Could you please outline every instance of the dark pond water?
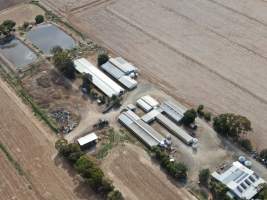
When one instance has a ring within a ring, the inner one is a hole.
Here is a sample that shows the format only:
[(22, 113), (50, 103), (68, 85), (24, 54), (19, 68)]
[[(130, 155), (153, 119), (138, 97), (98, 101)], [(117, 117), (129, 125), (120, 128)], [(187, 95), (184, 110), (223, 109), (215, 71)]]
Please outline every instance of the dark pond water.
[(34, 62), (37, 58), (36, 54), (29, 49), (28, 47), (18, 40), (16, 39), (14, 39), (9, 42), (4, 44), (5, 45), (0, 45), (0, 53), (10, 62), (18, 69), (22, 69), (26, 66)]
[(36, 46), (40, 49), (46, 54), (50, 54), (51, 53), (51, 49), (56, 46), (59, 46), (64, 49), (70, 49), (75, 47), (75, 41), (68, 35), (60, 29), (54, 25), (50, 24), (47, 24), (43, 25), (39, 25), (27, 33), (27, 38)]

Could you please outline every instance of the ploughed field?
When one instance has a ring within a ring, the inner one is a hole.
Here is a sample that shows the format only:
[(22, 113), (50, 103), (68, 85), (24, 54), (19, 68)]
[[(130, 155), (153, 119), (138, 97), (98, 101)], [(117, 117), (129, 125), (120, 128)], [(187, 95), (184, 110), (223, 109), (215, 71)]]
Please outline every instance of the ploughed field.
[[(231, 112), (247, 116), (252, 122), (254, 130), (253, 141), (261, 148), (265, 147), (267, 139), (267, 126), (265, 125), (267, 116), (267, 2), (260, 0), (178, 0), (148, 0), (144, 1), (136, 0), (101, 0), (75, 1), (70, 0), (66, 1), (57, 1), (55, 9), (68, 17), (72, 24), (98, 42), (131, 61), (141, 69), (141, 73), (148, 79), (156, 83), (179, 100), (192, 105), (204, 104), (216, 113)], [(48, 6), (50, 1), (43, 0)]]
[(161, 170), (158, 163), (152, 163), (150, 157), (142, 148), (128, 144), (125, 145), (115, 148), (102, 163), (103, 170), (113, 181), (115, 185), (124, 195), (125, 199), (130, 200), (155, 200), (153, 199), (162, 200), (196, 200), (196, 198), (188, 192), (185, 188), (181, 187), (175, 185), (175, 181), (172, 183), (168, 178), (165, 172)]
[(19, 3), (27, 2), (27, 0), (0, 0), (0, 10), (5, 9), (9, 7), (13, 6)]
[[(65, 199), (67, 200), (96, 199), (88, 187), (84, 187), (80, 182), (79, 178), (65, 166), (64, 168), (60, 167), (62, 163), (60, 159), (56, 157), (57, 153), (53, 145), (56, 138), (49, 133), (45, 131), (40, 123), (20, 100), (1, 80), (0, 82), (0, 111), (2, 115), (0, 119), (0, 141), (1, 143), (9, 153), (9, 156), (4, 154), (4, 150), (0, 149), (0, 163), (1, 167), (0, 174), (0, 200), (14, 199), (25, 200), (60, 200)], [(7, 160), (11, 157), (14, 161)], [(14, 164), (15, 160), (18, 164)]]

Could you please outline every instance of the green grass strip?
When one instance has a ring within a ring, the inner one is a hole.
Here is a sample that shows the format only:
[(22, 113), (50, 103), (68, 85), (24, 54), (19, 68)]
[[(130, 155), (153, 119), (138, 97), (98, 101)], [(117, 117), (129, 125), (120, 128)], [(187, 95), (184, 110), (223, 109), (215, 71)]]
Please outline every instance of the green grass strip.
[(0, 144), (0, 148), (6, 156), (7, 158), (10, 162), (15, 168), (18, 172), (20, 176), (21, 175), (25, 175), (25, 174), (19, 163), (14, 159), (13, 158), (6, 148), (1, 142)]

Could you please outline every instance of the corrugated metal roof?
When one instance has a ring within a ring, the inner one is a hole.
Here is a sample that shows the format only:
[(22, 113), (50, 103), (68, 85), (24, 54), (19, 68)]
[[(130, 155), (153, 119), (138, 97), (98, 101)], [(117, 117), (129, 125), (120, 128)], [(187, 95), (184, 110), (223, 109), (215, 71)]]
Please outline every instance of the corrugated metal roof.
[(130, 90), (135, 88), (137, 85), (137, 81), (128, 76), (122, 76), (119, 80), (120, 83), (128, 89)]
[(101, 71), (93, 65), (87, 60), (85, 58), (81, 58), (81, 59), (74, 60), (74, 62), (76, 70), (80, 72), (80, 73), (84, 73), (92, 75), (92, 81), (94, 85), (95, 85), (104, 93), (109, 97), (112, 97), (113, 95), (117, 96), (121, 95), (124, 91), (125, 90), (107, 76)]
[(122, 77), (123, 75), (124, 77), (124, 72), (123, 72), (111, 63), (109, 62), (104, 63), (106, 64), (101, 65), (101, 68), (109, 74), (116, 79), (118, 79)]
[(147, 95), (140, 98), (143, 100), (148, 104), (153, 107), (155, 107), (159, 106), (159, 102), (153, 98), (149, 95)]
[(118, 58), (110, 58), (109, 61), (110, 62), (117, 67), (122, 71), (127, 74), (134, 72), (137, 72), (137, 68), (132, 65), (132, 64), (128, 62), (124, 59), (120, 57), (116, 57)]
[(146, 114), (141, 117), (141, 118), (144, 122), (149, 123), (156, 119), (156, 116), (160, 114), (160, 112), (158, 110), (154, 109), (153, 110)]
[(146, 112), (148, 112), (152, 110), (153, 108), (151, 106), (141, 99), (138, 99), (136, 103), (137, 103), (138, 106)]
[(129, 129), (133, 132), (144, 142), (150, 147), (158, 145), (164, 138), (156, 131), (150, 126), (141, 120), (136, 114), (129, 110), (127, 111), (122, 113), (119, 117), (120, 122), (122, 123)]
[(98, 139), (97, 135), (95, 133), (91, 133), (87, 135), (83, 137), (82, 137), (77, 140), (80, 146), (83, 146)]
[(161, 107), (161, 108), (166, 114), (167, 115), (173, 120), (176, 122), (178, 122), (182, 119), (184, 115), (183, 115), (185, 111), (184, 109), (175, 104), (170, 101), (166, 101), (162, 103), (160, 107)]
[(180, 139), (187, 144), (189, 144), (193, 143), (193, 139), (195, 139), (191, 136), (185, 131), (170, 120), (168, 118), (161, 114), (160, 114), (156, 116), (157, 120), (162, 124), (168, 129), (176, 136)]

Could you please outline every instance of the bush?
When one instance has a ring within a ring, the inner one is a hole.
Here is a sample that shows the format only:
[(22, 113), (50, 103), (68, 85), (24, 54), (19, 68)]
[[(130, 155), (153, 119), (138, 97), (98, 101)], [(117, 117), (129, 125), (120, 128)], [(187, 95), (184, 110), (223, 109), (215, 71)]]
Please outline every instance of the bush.
[(124, 199), (122, 195), (119, 191), (115, 190), (113, 191), (112, 191), (108, 194), (107, 199), (108, 200), (123, 200)]
[(262, 200), (266, 200), (267, 198), (267, 184), (263, 184), (263, 186), (261, 187), (263, 187), (261, 191), (260, 191), (256, 197), (256, 199)]
[(242, 139), (238, 141), (239, 145), (244, 149), (249, 152), (251, 152), (253, 149), (251, 142), (249, 139)]
[(98, 61), (98, 66), (100, 66), (107, 62), (109, 59), (108, 55), (106, 53), (103, 53), (99, 54), (97, 59)]
[(267, 149), (263, 149), (260, 153), (260, 157), (265, 160), (267, 160)]
[(230, 200), (230, 196), (229, 198), (227, 195), (228, 190), (226, 186), (214, 179), (211, 179), (209, 189), (210, 187), (211, 194), (212, 192), (213, 198), (215, 200)]
[(211, 113), (209, 112), (205, 112), (204, 115), (204, 119), (209, 122), (210, 120), (211, 122)]
[(199, 181), (201, 185), (207, 186), (209, 181), (210, 175), (210, 170), (208, 169), (204, 169), (200, 171), (199, 174)]
[(204, 111), (204, 106), (203, 105), (199, 105), (197, 109), (197, 112), (200, 117), (202, 117), (204, 114), (203, 109)]
[(185, 164), (177, 162), (178, 161), (171, 162), (169, 156), (166, 152), (162, 150), (158, 147), (154, 147), (153, 149), (152, 147), (152, 152), (154, 152), (156, 158), (160, 163), (160, 164), (168, 173), (169, 174), (174, 178), (178, 180), (186, 179), (187, 177), (187, 172), (188, 170)]
[(195, 122), (195, 118), (197, 117), (197, 112), (193, 109), (189, 109), (191, 110), (187, 110), (184, 114), (184, 117), (182, 118), (182, 122), (185, 126), (189, 126), (191, 124)]
[(39, 24), (44, 22), (44, 16), (42, 15), (37, 15), (35, 18), (36, 25), (37, 24)]

